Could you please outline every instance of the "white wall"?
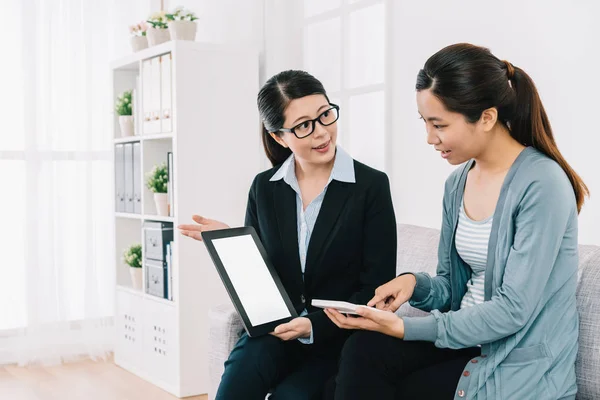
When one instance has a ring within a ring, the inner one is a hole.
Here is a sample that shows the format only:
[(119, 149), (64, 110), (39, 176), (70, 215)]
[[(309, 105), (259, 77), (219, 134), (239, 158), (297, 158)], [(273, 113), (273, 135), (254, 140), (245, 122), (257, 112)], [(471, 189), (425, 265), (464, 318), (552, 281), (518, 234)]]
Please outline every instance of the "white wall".
[[(203, 42), (242, 44), (260, 49), (262, 47), (263, 17), (263, 0), (164, 0), (165, 9), (169, 11), (178, 6), (182, 6), (195, 12), (198, 17), (198, 30), (196, 40)], [(157, 10), (160, 6), (160, 1), (150, 0)]]
[[(115, 0), (111, 0), (104, 3), (108, 9), (110, 17), (115, 28), (108, 43), (112, 47), (108, 50), (112, 60), (129, 55), (132, 51), (130, 41), (129, 26), (140, 22), (146, 20), (150, 13), (153, 9), (152, 5), (152, 1), (146, 0), (131, 0), (125, 1)], [(160, 2), (158, 2), (158, 9), (160, 6)]]
[(600, 132), (596, 121), (600, 104), (600, 82), (598, 78), (600, 61), (600, 24), (595, 20), (600, 13), (600, 1), (524, 1), (484, 2), (473, 0), (450, 2), (443, 0), (432, 0), (425, 4), (415, 1), (391, 1), (393, 14), (391, 67), (393, 80), (392, 125), (391, 139), (393, 148), (392, 179), (395, 208), (399, 222), (439, 228), (441, 224), (441, 203), (445, 178), (453, 169), (426, 142), (424, 124), (418, 119), (414, 87), (417, 73), (429, 56), (445, 46), (457, 42), (469, 42), (487, 47), (501, 59), (506, 59), (525, 70), (535, 81), (550, 119), (560, 149), (568, 161), (587, 183), (593, 196), (586, 204), (580, 216), (580, 243), (600, 245)]
[[(390, 173), (397, 217), (399, 222), (439, 228), (441, 223), (441, 204), (444, 182), (452, 168), (426, 144), (424, 127), (417, 114), (414, 89), (416, 74), (428, 57), (446, 45), (464, 41), (488, 47), (499, 57), (507, 59), (528, 72), (536, 83), (553, 126), (558, 144), (564, 155), (589, 186), (593, 197), (587, 203), (580, 216), (580, 243), (600, 244), (600, 158), (596, 153), (600, 147), (600, 134), (593, 117), (599, 105), (600, 81), (594, 71), (600, 63), (600, 25), (594, 23), (595, 16), (600, 15), (600, 2), (589, 0), (574, 1), (514, 0), (493, 3), (470, 0), (455, 2), (433, 0), (424, 5), (418, 1), (400, 0), (385, 0), (388, 7), (391, 37), (389, 62), (392, 93), (392, 127), (389, 133), (392, 159)], [(261, 82), (282, 69), (302, 67), (302, 0), (163, 0), (166, 9), (181, 5), (193, 10), (199, 15), (197, 40), (224, 43), (234, 43), (255, 46), (261, 53)], [(158, 10), (161, 0), (136, 0), (136, 9)], [(262, 151), (257, 130), (257, 150)]]

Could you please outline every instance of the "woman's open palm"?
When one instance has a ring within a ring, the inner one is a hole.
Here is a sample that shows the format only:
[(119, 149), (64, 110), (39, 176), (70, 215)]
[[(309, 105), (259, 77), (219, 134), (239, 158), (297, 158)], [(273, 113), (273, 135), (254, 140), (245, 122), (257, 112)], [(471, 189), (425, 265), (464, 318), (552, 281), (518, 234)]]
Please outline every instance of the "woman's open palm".
[(226, 229), (230, 227), (226, 224), (219, 221), (213, 220), (197, 215), (193, 215), (191, 219), (198, 224), (187, 224), (179, 225), (178, 228), (182, 235), (201, 241), (202, 241), (201, 233), (207, 231), (211, 231), (215, 230)]

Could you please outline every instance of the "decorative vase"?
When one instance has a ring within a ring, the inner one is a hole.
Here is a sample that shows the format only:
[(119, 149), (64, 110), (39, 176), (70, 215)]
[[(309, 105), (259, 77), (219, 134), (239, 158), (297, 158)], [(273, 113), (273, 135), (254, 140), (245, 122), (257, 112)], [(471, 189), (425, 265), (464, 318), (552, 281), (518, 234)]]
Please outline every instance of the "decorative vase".
[(185, 40), (194, 41), (196, 36), (197, 26), (196, 22), (192, 21), (183, 21), (179, 20), (177, 21), (168, 21), (168, 27), (170, 32), (170, 36), (172, 40)]
[(131, 275), (132, 285), (133, 289), (142, 291), (142, 268), (133, 267), (129, 267), (130, 275)]
[(150, 26), (147, 30), (146, 34), (149, 46), (154, 46), (166, 42), (170, 40), (170, 35), (168, 29), (158, 29)]
[(146, 48), (148, 48), (148, 40), (146, 36), (132, 36), (131, 39), (131, 45), (134, 52), (137, 52)]
[(122, 137), (133, 136), (134, 134), (134, 123), (133, 116), (129, 115), (123, 115), (119, 116), (119, 122), (121, 134)]
[(160, 216), (167, 216), (169, 215), (168, 210), (168, 194), (166, 193), (154, 193), (154, 199), (156, 207), (157, 213)]

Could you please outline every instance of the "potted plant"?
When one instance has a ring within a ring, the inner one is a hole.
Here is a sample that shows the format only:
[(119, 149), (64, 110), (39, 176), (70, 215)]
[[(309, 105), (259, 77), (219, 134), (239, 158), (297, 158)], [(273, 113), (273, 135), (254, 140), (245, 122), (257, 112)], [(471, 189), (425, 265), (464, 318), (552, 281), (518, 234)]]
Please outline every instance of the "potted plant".
[(131, 45), (134, 52), (139, 51), (148, 47), (148, 41), (146, 36), (146, 32), (148, 27), (146, 22), (143, 21), (135, 25), (130, 25), (129, 30), (131, 35)]
[(157, 165), (147, 175), (147, 186), (154, 194), (154, 199), (158, 216), (168, 216), (168, 196), (167, 192), (168, 184), (168, 172), (166, 162), (161, 164)]
[(125, 137), (134, 135), (134, 125), (132, 113), (132, 91), (131, 90), (121, 93), (118, 97), (115, 106), (115, 110), (119, 116), (119, 121), (121, 136)]
[(152, 46), (169, 41), (170, 37), (168, 28), (167, 23), (168, 22), (165, 11), (158, 11), (160, 12), (153, 13), (146, 22), (151, 25), (147, 30), (147, 35), (149, 46)]
[(172, 40), (189, 40), (194, 41), (196, 35), (197, 25), (195, 21), (198, 19), (194, 13), (181, 7), (177, 7), (172, 13), (166, 14), (168, 21), (168, 26)]
[(124, 251), (123, 258), (124, 262), (130, 267), (129, 269), (132, 281), (132, 285), (135, 290), (142, 290), (142, 248), (140, 244), (136, 244), (131, 246)]

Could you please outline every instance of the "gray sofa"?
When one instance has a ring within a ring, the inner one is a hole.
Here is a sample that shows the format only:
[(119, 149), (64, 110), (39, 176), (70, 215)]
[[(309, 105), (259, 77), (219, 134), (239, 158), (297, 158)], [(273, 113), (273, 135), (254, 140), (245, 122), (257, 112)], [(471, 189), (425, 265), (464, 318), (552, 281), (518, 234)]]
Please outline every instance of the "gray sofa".
[[(577, 293), (577, 300), (580, 317), (580, 345), (576, 368), (578, 387), (577, 399), (586, 400), (600, 400), (600, 247), (581, 245), (579, 249), (579, 281)], [(209, 335), (210, 347), (209, 367), (211, 387), (208, 399), (213, 399), (224, 369), (224, 363), (243, 330), (241, 322), (232, 305), (227, 303), (210, 311), (210, 331)], [(425, 271), (435, 275), (439, 230), (400, 224), (398, 228), (398, 249), (397, 272), (414, 271)], [(401, 315), (427, 315), (421, 311), (404, 304), (397, 312)], [(557, 316), (557, 323), (560, 323), (560, 316)]]

